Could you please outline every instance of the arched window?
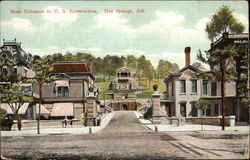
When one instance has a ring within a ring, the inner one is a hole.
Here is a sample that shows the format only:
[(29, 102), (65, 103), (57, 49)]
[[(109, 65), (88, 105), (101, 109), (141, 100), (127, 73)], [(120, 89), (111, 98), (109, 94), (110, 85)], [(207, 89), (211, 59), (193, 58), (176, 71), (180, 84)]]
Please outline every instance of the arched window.
[(7, 75), (8, 73), (8, 71), (7, 66), (3, 66), (2, 71), (3, 75)]

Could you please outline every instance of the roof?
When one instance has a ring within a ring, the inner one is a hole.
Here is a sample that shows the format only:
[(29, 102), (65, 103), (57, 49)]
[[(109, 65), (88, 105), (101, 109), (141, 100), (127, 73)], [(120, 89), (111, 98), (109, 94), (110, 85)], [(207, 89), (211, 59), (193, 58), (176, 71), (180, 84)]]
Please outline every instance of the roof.
[(120, 68), (119, 68), (115, 71), (118, 72), (133, 72), (133, 70), (125, 66)]
[(166, 77), (164, 79), (165, 84), (168, 80), (169, 80), (176, 76), (181, 76), (182, 72), (188, 69), (189, 69), (195, 72), (200, 73), (206, 73), (210, 71), (206, 70), (201, 70), (191, 65), (189, 65), (187, 66), (182, 68), (176, 71), (171, 73)]
[(3, 46), (0, 47), (0, 56), (2, 59), (2, 55), (5, 53), (7, 53), (6, 56), (10, 59), (16, 59), (17, 61), (17, 63), (22, 64), (26, 64), (28, 66), (32, 64), (33, 60), (33, 58), (31, 54), (30, 53), (26, 53), (21, 47), (21, 44), (16, 42), (16, 40), (12, 41), (4, 41), (4, 42)]
[(241, 43), (248, 44), (249, 34), (249, 33), (232, 34), (225, 33), (219, 38), (219, 39), (212, 43), (211, 44), (211, 48), (208, 50), (210, 51), (219, 47), (224, 45), (223, 42), (224, 39), (224, 43), (229, 44), (237, 44)]
[(53, 65), (53, 69), (54, 67), (53, 71), (50, 72), (54, 73), (69, 73), (90, 72), (86, 65), (84, 64), (86, 63), (71, 62), (73, 63), (69, 62), (65, 62), (67, 63), (54, 63)]

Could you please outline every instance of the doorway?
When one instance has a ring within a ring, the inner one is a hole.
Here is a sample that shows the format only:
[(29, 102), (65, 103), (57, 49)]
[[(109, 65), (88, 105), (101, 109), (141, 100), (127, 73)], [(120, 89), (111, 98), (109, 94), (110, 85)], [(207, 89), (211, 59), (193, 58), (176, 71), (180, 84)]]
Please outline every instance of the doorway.
[(128, 110), (128, 108), (127, 104), (123, 104), (123, 106), (122, 104), (123, 110)]

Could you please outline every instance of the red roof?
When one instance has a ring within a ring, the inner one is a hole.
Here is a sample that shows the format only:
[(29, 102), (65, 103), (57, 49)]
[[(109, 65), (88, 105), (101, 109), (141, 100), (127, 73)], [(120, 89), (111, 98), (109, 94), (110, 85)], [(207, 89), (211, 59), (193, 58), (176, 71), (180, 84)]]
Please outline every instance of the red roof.
[(83, 63), (57, 63), (59, 64), (55, 63), (57, 64), (53, 64), (54, 69), (53, 69), (52, 73), (61, 73), (76, 72), (89, 72), (89, 70), (87, 66)]

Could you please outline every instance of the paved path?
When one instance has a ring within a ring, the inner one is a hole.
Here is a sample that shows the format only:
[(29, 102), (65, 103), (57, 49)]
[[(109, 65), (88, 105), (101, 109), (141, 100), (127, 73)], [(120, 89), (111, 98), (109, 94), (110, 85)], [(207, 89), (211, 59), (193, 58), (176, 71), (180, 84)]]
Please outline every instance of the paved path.
[(4, 137), (2, 140), (2, 152), (5, 157), (16, 159), (26, 158), (30, 159), (49, 158), (54, 159), (56, 158), (71, 159), (135, 159), (206, 159), (210, 158), (219, 159), (223, 158), (228, 159), (240, 159), (243, 155), (245, 147), (245, 139), (247, 135), (233, 131), (221, 132), (216, 131), (196, 132), (154, 132), (141, 125), (133, 112), (115, 112), (115, 115), (105, 129), (100, 132), (92, 134), (70, 135), (72, 134), (58, 135), (34, 136), (27, 136), (19, 137), (15, 136), (11, 137)]
[(149, 130), (141, 124), (139, 120), (137, 118), (134, 113), (134, 111), (118, 111), (114, 116), (109, 123), (101, 132), (102, 133), (119, 132), (144, 132)]

